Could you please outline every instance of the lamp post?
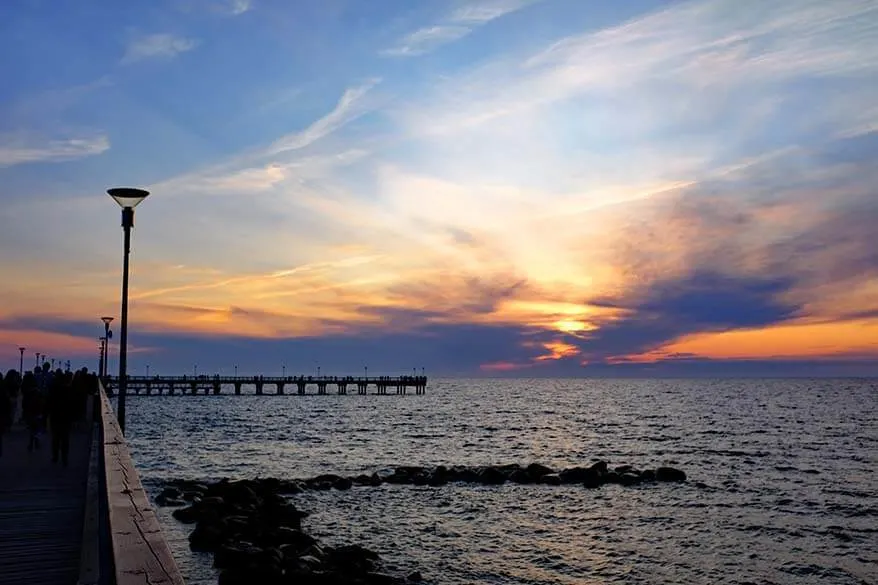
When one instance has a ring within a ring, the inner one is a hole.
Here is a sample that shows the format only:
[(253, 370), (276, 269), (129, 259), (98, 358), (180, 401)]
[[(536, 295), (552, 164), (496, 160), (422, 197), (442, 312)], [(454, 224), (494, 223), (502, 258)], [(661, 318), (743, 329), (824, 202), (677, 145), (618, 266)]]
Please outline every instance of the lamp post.
[(197, 372), (198, 368), (196, 363), (193, 368), (194, 376), (197, 377)]
[(237, 379), (238, 373), (238, 366), (236, 365), (234, 365), (234, 370), (235, 376)]
[(149, 375), (150, 366), (148, 363), (146, 366), (146, 376), (148, 379)]
[(39, 355), (41, 355), (37, 352), (35, 352), (35, 366), (39, 367)]
[(19, 377), (19, 381), (20, 383), (23, 378), (23, 356), (26, 349), (25, 347), (19, 347), (18, 349), (20, 353), (20, 358)]
[(368, 379), (368, 366), (364, 366), (364, 378)]
[(108, 370), (108, 349), (109, 341), (112, 337), (112, 332), (110, 329), (110, 325), (114, 318), (110, 316), (105, 316), (100, 318), (104, 325), (104, 345), (102, 362), (103, 364), (103, 369), (100, 373), (101, 377), (106, 377)]
[(141, 189), (131, 188), (112, 188), (106, 192), (122, 207), (122, 225), (124, 234), (123, 249), (123, 266), (121, 312), (120, 342), (119, 357), (119, 393), (117, 401), (117, 419), (123, 435), (125, 428), (125, 407), (127, 391), (127, 331), (128, 309), (129, 262), (131, 231), (134, 225), (134, 208), (148, 196), (149, 192)]
[(99, 357), (99, 361), (98, 376), (102, 379), (105, 377), (107, 368), (106, 365), (106, 358), (105, 353), (106, 343), (107, 339), (104, 337), (99, 337), (99, 350), (100, 352)]
[(321, 369), (319, 365), (317, 367), (317, 377), (320, 378), (321, 373)]

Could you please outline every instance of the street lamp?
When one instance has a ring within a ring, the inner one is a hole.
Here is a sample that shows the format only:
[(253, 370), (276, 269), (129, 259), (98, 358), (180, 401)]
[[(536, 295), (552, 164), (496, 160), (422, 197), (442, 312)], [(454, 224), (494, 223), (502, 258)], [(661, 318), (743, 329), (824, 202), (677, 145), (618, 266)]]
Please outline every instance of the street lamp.
[(234, 366), (235, 377), (237, 378), (238, 372), (238, 367), (239, 366), (235, 365)]
[(149, 377), (149, 373), (150, 367), (148, 363), (146, 366), (146, 374), (147, 378)]
[(100, 374), (103, 378), (107, 375), (108, 369), (108, 349), (109, 341), (112, 337), (112, 332), (110, 329), (110, 324), (115, 318), (111, 316), (105, 316), (100, 318), (104, 325), (104, 340), (105, 338), (104, 351), (102, 361), (104, 368)]
[(364, 366), (364, 378), (368, 379), (368, 366)]
[(129, 265), (131, 230), (134, 225), (134, 208), (149, 195), (149, 191), (133, 188), (113, 188), (106, 191), (122, 208), (122, 225), (124, 233), (123, 254), (123, 266), (119, 362), (119, 393), (117, 401), (117, 419), (121, 430), (124, 435), (125, 423), (125, 405), (127, 390), (127, 336)]
[(26, 349), (25, 347), (19, 347), (18, 349), (20, 353), (20, 360), (19, 377), (19, 381), (20, 383), (23, 378), (23, 356)]
[(320, 378), (320, 375), (321, 369), (319, 365), (317, 367), (317, 377)]
[(193, 369), (194, 373), (194, 376), (197, 377), (197, 371), (198, 369), (197, 364), (195, 364)]

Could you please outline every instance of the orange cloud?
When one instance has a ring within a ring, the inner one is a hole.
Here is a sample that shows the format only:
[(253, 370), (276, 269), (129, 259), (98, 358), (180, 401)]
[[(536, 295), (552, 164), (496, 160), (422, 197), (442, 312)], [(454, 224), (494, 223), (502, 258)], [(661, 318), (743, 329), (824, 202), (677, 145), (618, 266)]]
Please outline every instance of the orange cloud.
[(630, 357), (624, 361), (651, 362), (683, 355), (693, 357), (716, 359), (813, 359), (853, 357), (878, 358), (878, 318), (836, 322), (812, 323), (798, 323), (754, 329), (687, 335), (657, 350)]

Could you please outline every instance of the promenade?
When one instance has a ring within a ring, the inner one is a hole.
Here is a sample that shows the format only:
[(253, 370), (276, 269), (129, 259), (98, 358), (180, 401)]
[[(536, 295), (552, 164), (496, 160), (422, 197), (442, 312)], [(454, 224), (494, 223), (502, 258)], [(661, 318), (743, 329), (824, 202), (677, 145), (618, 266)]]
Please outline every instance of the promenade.
[(4, 437), (3, 453), (0, 457), (0, 583), (20, 585), (72, 585), (79, 580), (91, 434), (83, 425), (77, 426), (72, 433), (68, 467), (51, 463), (51, 444), (49, 435), (43, 435), (41, 448), (28, 453), (27, 448), (28, 431), (21, 425), (16, 425)]

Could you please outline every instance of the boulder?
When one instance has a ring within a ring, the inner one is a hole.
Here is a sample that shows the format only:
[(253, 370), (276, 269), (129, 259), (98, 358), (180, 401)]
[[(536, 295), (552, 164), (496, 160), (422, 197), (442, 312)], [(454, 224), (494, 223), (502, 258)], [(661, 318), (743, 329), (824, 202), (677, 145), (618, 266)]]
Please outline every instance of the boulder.
[(556, 486), (561, 485), (562, 481), (560, 475), (553, 473), (549, 474), (546, 474), (540, 477), (540, 483), (542, 484)]
[(199, 509), (194, 506), (189, 506), (175, 509), (172, 516), (183, 524), (192, 524), (197, 522), (200, 516)]
[(600, 474), (606, 474), (608, 471), (608, 464), (606, 461), (600, 460), (590, 466), (589, 470), (590, 469)]
[(260, 562), (264, 554), (263, 550), (249, 543), (243, 542), (220, 545), (214, 553), (214, 567), (224, 569), (224, 568), (241, 569), (254, 565)]
[(532, 463), (527, 466), (526, 471), (528, 475), (536, 480), (545, 475), (549, 474), (554, 473), (554, 470), (544, 465), (537, 463)]
[(672, 467), (659, 467), (655, 472), (655, 477), (657, 481), (670, 482), (686, 482), (686, 474), (682, 471)]
[(225, 536), (218, 526), (204, 523), (199, 523), (189, 536), (190, 550), (198, 552), (213, 552), (224, 542)]
[(509, 481), (519, 484), (527, 484), (532, 483), (536, 480), (524, 470), (519, 469), (512, 472), (509, 477)]
[(505, 483), (507, 476), (497, 468), (489, 466), (482, 469), (478, 476), (479, 482), (486, 485), (499, 485)]
[(333, 483), (333, 487), (338, 490), (347, 490), (351, 488), (353, 484), (352, 480), (346, 477), (340, 477)]

